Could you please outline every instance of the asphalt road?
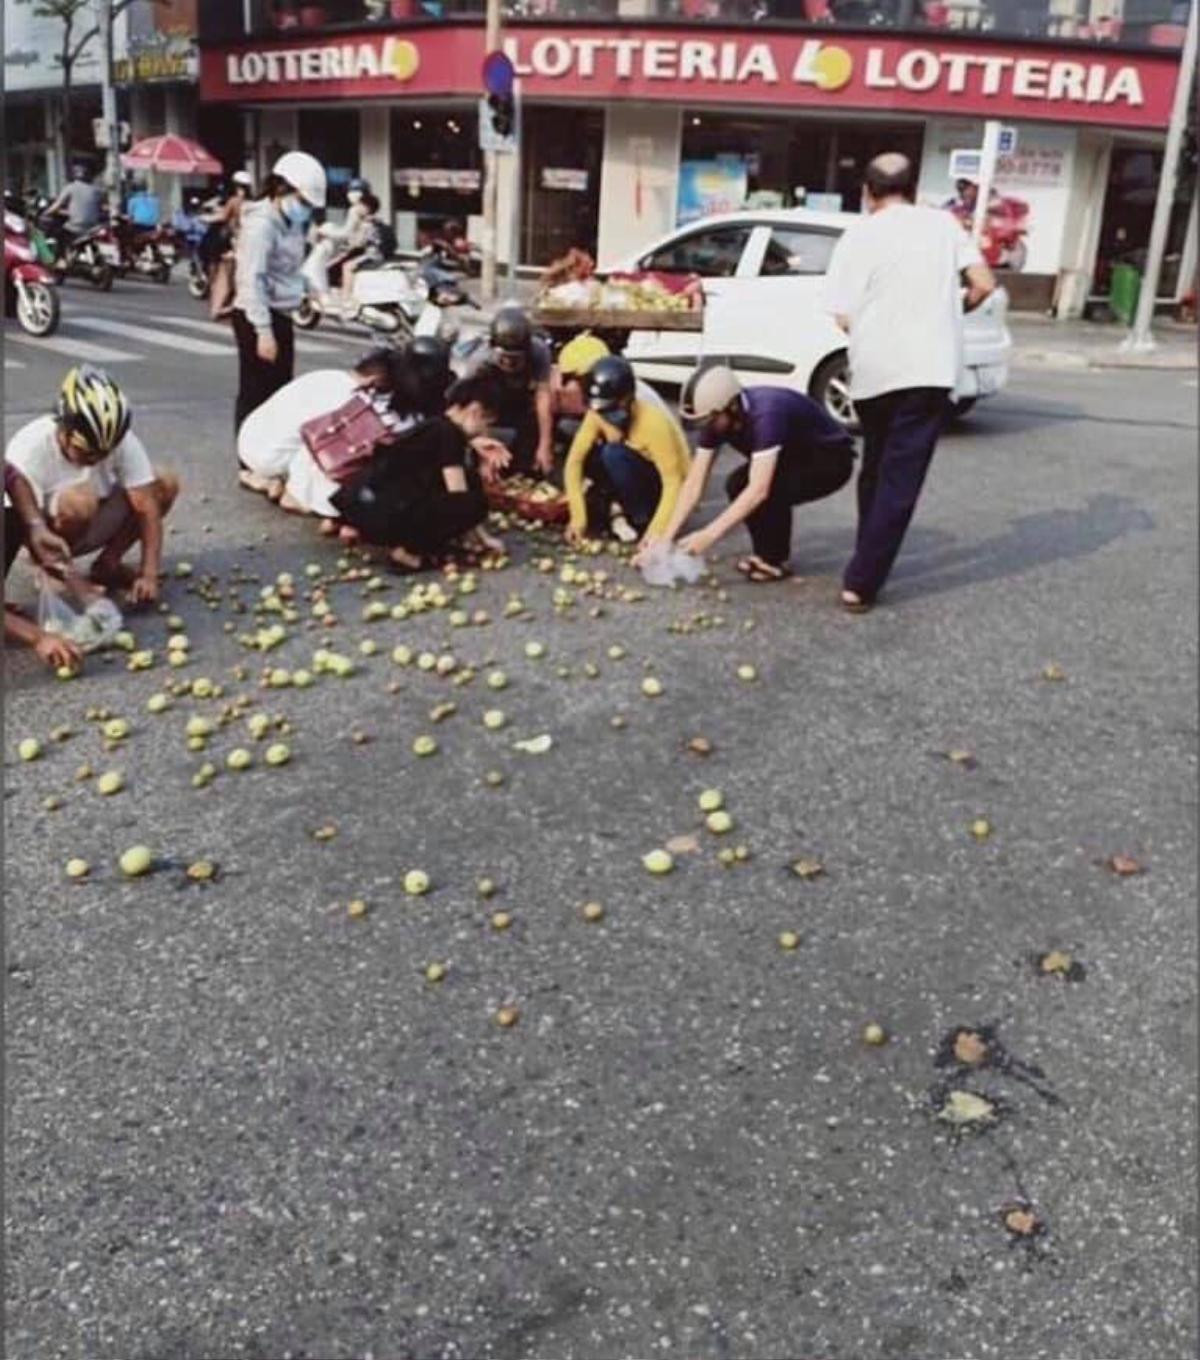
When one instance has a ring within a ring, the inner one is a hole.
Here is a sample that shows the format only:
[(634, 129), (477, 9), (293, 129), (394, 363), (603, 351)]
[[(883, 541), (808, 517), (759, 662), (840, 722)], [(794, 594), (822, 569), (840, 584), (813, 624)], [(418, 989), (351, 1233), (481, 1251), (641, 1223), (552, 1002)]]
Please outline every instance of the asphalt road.
[[(797, 515), (794, 583), (751, 588), (719, 561), (719, 586), (553, 610), (559, 579), (529, 566), (540, 550), (511, 534), (514, 562), (462, 602), (492, 621), (456, 629), (444, 609), (370, 623), (362, 582), (332, 586), (337, 628), (295, 628), (269, 661), (294, 671), (321, 641), (380, 644), (351, 679), (259, 691), (259, 660), (223, 630), (278, 572), (336, 571), (337, 551), (232, 484), (230, 355), (164, 347), (117, 324), (226, 344), (219, 334), (154, 317), (201, 317), (181, 291), (130, 283), (105, 299), (72, 285), (64, 334), (116, 351), (147, 444), (186, 479), (167, 553), (196, 569), (168, 589), (192, 643), (186, 668), (164, 665), (165, 618), (134, 624), (156, 665), (131, 675), (119, 655), (64, 685), (9, 655), (6, 690), (7, 1355), (12, 1360), (222, 1360), (226, 1357), (746, 1358), (1176, 1360), (1195, 1355), (1196, 388), (1194, 374), (1026, 371), (944, 442), (884, 608), (857, 620), (838, 611), (834, 587), (853, 534), (851, 492)], [(269, 770), (242, 723), (219, 730), (204, 755), (184, 748), (184, 723), (242, 693), (292, 725), (290, 766)], [(46, 407), (65, 356), (17, 343), (5, 347), (8, 425)], [(999, 1120), (960, 1137), (936, 1114), (951, 1087), (989, 1097)], [(993, 1064), (978, 1071), (937, 1066), (946, 1035), (987, 1027)], [(469, 685), (392, 664), (397, 642), (480, 667)], [(145, 701), (172, 681), (203, 677), (226, 686), (223, 700), (180, 699), (156, 717)], [(84, 711), (100, 705), (131, 721), (132, 736), (110, 753)], [(705, 830), (696, 797), (719, 788), (736, 826), (723, 838)], [(134, 842), (151, 846), (163, 867), (124, 882), (114, 860)], [(109, 799), (74, 776), (80, 764), (125, 771), (127, 790)], [(1083, 965), (1082, 981), (1040, 974), (1029, 959), (1056, 949)], [(671, 875), (649, 876), (642, 854), (688, 834)], [(1001, 1218), (1017, 1201), (1030, 1204), (1044, 1234), (1018, 1240)], [(189, 884), (179, 867), (204, 855), (221, 867), (215, 883)], [(514, 739), (548, 732), (555, 745), (542, 757), (513, 751)], [(413, 867), (429, 873), (432, 891), (407, 898), (401, 881)], [(249, 772), (222, 768), (235, 744), (256, 752)], [(1103, 861), (1132, 855), (1144, 872), (1120, 878)], [(223, 769), (197, 791), (190, 775), (208, 757)], [(32, 734), (46, 755), (21, 764), (14, 747)], [(715, 858), (726, 842), (752, 852), (732, 869)], [(218, 580), (219, 609), (194, 591), (207, 572)], [(801, 855), (825, 865), (810, 881), (788, 868)], [(71, 855), (93, 866), (81, 883), (64, 877)], [(867, 1021), (887, 1028), (882, 1048), (861, 1042)], [(723, 625), (670, 632), (699, 611)], [(508, 672), (507, 690), (484, 687), (488, 666)], [(437, 735), (436, 756), (412, 754), (421, 733)], [(500, 732), (480, 723), (491, 706), (509, 715)], [(581, 919), (585, 900), (604, 904), (601, 924)], [(448, 700), (458, 711), (436, 726), (429, 709)], [(530, 617), (502, 617), (515, 593)]]

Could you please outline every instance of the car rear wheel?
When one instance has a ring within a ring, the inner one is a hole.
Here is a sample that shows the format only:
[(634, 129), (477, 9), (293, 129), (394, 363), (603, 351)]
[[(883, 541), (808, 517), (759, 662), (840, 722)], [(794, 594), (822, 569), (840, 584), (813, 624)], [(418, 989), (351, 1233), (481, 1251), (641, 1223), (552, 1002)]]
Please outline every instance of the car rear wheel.
[(842, 351), (830, 356), (819, 365), (811, 381), (809, 395), (817, 402), (839, 423), (852, 433), (857, 433), (859, 429), (858, 420), (850, 394), (849, 385), (848, 359), (846, 352)]

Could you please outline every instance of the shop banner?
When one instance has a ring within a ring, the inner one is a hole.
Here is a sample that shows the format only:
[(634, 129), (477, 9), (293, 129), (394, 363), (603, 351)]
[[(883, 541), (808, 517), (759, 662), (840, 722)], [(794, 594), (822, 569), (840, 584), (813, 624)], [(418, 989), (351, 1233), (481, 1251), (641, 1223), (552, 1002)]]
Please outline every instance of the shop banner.
[[(1022, 126), (1013, 154), (999, 156), (982, 244), (985, 259), (995, 268), (1041, 274), (1057, 274), (1062, 260), (1076, 141), (1075, 132), (1070, 128)], [(974, 219), (973, 185), (952, 178), (954, 152), (982, 145), (983, 124), (941, 120), (927, 124), (918, 190), (920, 201), (956, 212), (966, 224)]]
[[(665, 30), (547, 29), (531, 25), (510, 34), (505, 43), (526, 97), (608, 99), (783, 106), (839, 112), (858, 109), (1153, 128), (1166, 127), (1179, 65), (1178, 54), (1116, 52), (1082, 46), (1076, 51), (923, 34), (887, 37), (845, 33), (832, 40), (802, 32), (704, 30), (703, 36), (673, 36)], [(283, 40), (204, 52), (201, 81), (203, 99), (237, 102), (477, 94), (484, 39), (481, 27), (448, 24), (386, 33)]]

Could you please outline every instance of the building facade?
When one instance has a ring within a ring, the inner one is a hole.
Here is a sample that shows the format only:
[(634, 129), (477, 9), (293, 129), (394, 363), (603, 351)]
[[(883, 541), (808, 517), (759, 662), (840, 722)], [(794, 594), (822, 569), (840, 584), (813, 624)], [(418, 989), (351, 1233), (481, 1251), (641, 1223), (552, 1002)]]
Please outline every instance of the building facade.
[[(957, 194), (956, 169), (980, 145), (984, 118), (1000, 118), (1010, 130), (993, 201), (998, 258), (1016, 304), (1076, 315), (1105, 293), (1112, 265), (1144, 253), (1187, 12), (1173, 0), (639, 0), (520, 0), (520, 16), (508, 16), (505, 43), (521, 84), (520, 155), (500, 157), (500, 221), (499, 258), (540, 266), (574, 245), (592, 250), (603, 265), (634, 255), (679, 223), (745, 204), (857, 208), (862, 170), (881, 149), (903, 149), (920, 163), (920, 198), (945, 204)], [(407, 247), (455, 217), (479, 237), (482, 167), (477, 130), (484, 39), (481, 15), (443, 0), (352, 0), (322, 4), (246, 0), (200, 9), (200, 110), (238, 111), (249, 157), (263, 170), (280, 150), (300, 146), (324, 159), (338, 187), (356, 173), (370, 178)], [(1195, 153), (1185, 157), (1161, 293), (1171, 301), (1192, 290), (1196, 264)]]

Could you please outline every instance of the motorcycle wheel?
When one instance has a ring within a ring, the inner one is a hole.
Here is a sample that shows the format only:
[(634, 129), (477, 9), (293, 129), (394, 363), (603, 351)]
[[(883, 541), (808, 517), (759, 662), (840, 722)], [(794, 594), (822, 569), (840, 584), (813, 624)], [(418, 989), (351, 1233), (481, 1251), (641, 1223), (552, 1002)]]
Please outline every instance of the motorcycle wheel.
[(303, 330), (315, 329), (319, 323), (321, 314), (319, 308), (307, 294), (302, 300), (293, 315), (294, 325)]
[(188, 275), (187, 288), (190, 296), (197, 301), (204, 300), (209, 295), (209, 284), (207, 278), (193, 273)]
[(52, 335), (59, 325), (61, 309), (60, 300), (56, 289), (47, 284), (35, 282), (26, 285), (24, 293), (18, 293), (16, 300), (16, 315), (21, 328), (31, 335), (41, 337)]
[(160, 284), (165, 285), (170, 282), (171, 268), (167, 262), (162, 262), (155, 267), (152, 277)]
[(114, 281), (114, 272), (112, 266), (105, 263), (93, 267), (91, 275), (91, 282), (96, 289), (103, 292), (111, 291)]

